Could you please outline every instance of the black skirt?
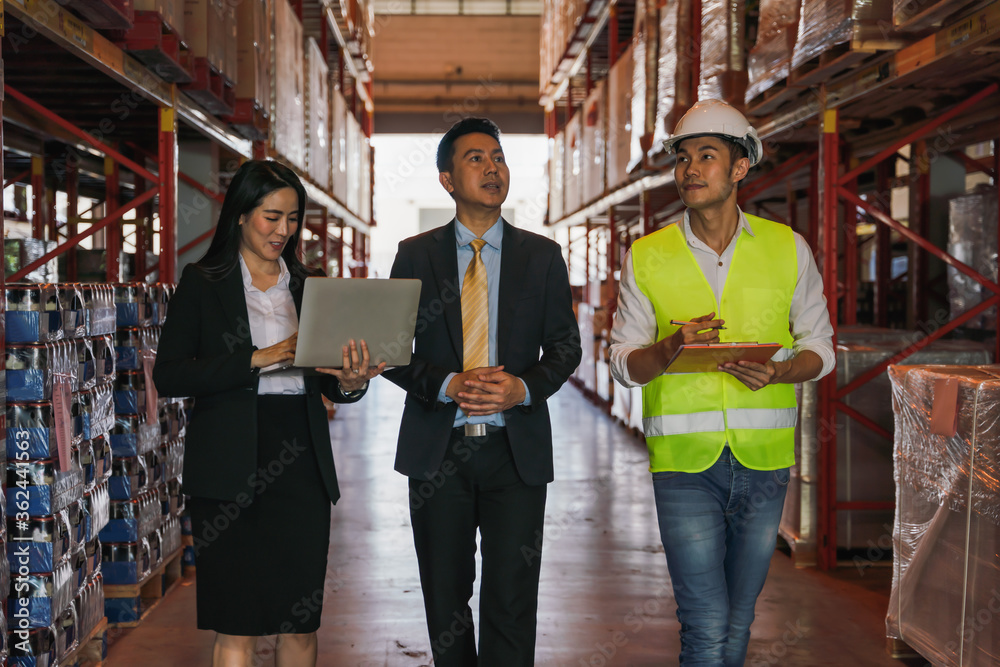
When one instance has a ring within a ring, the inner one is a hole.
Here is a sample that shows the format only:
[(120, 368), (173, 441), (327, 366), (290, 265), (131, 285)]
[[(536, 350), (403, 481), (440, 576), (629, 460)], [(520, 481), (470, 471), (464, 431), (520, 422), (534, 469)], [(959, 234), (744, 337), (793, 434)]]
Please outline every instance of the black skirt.
[(309, 429), (305, 395), (261, 395), (258, 399), (257, 470), (252, 498), (241, 503), (193, 497), (190, 504), (196, 556), (197, 628), (238, 636), (310, 633), (319, 629), (325, 583), (330, 530), (331, 502), (320, 474)]

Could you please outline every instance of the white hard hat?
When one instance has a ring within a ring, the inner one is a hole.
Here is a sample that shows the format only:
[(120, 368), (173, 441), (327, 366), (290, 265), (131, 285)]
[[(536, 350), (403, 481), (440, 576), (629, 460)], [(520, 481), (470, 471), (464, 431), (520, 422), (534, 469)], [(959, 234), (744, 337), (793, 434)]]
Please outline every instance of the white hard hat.
[(763, 152), (762, 144), (755, 129), (739, 111), (725, 102), (715, 99), (700, 100), (686, 112), (677, 123), (673, 134), (662, 144), (668, 153), (673, 151), (678, 143), (691, 136), (720, 135), (733, 140), (745, 147), (751, 166), (755, 165), (761, 160)]

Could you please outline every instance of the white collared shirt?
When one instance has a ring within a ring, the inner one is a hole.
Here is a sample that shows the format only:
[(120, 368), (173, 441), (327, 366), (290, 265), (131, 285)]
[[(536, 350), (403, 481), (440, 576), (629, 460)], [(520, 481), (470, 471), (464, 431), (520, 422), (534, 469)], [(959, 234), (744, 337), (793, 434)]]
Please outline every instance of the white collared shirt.
[[(239, 260), (242, 275), (252, 342), (260, 350), (285, 340), (297, 332), (298, 324), (297, 314), (293, 298), (289, 289), (290, 277), (284, 259), (279, 257), (280, 273), (277, 283), (264, 292), (252, 285), (252, 276), (241, 254)], [(258, 394), (304, 394), (304, 381), (302, 369), (289, 369), (260, 376)]]
[[(800, 234), (794, 233), (797, 264), (797, 278), (791, 302), (789, 317), (793, 346), (791, 350), (784, 349), (775, 354), (774, 360), (786, 360), (805, 350), (813, 351), (822, 359), (823, 367), (818, 379), (829, 373), (835, 367), (835, 355), (832, 345), (833, 328), (830, 322), (822, 281), (808, 244)], [(628, 372), (627, 359), (632, 350), (644, 348), (656, 342), (657, 328), (655, 312), (652, 304), (637, 286), (634, 275), (631, 249), (624, 260), (621, 272), (619, 302), (611, 335), (610, 356), (611, 373), (616, 380), (629, 387), (642, 386), (632, 381)], [(686, 209), (680, 229), (715, 297), (717, 313), (738, 237), (744, 232), (753, 236), (753, 230), (743, 213), (739, 211), (740, 223), (731, 241), (721, 255), (717, 253), (695, 235), (691, 229), (688, 211)]]

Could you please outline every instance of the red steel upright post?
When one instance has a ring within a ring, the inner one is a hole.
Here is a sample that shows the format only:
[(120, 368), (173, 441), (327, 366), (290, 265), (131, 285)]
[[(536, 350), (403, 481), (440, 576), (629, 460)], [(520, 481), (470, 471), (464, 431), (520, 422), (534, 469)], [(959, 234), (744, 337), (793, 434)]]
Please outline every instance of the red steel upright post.
[[(837, 171), (840, 164), (838, 114), (837, 109), (826, 109), (822, 118), (819, 157), (818, 191), (821, 215), (818, 226), (820, 267), (831, 321), (834, 326), (833, 344), (835, 348), (838, 318), (837, 277), (837, 232), (838, 214)], [(821, 569), (831, 569), (836, 566), (837, 544), (836, 536), (837, 468), (837, 445), (835, 425), (836, 374), (830, 373), (820, 381), (820, 414), (818, 440), (820, 451), (820, 461), (818, 498), (819, 514), (818, 521), (820, 542), (817, 546), (818, 564)]]
[[(876, 224), (874, 294), (874, 314), (873, 321), (875, 326), (882, 327), (888, 327), (888, 310), (891, 275), (891, 231), (888, 226), (881, 224)], [(877, 167), (876, 176), (877, 189), (882, 207), (886, 213), (891, 215), (891, 192), (890, 181), (895, 160), (881, 162)]]
[(45, 237), (46, 222), (45, 218), (47, 211), (45, 192), (44, 165), (44, 156), (32, 156), (31, 161), (32, 210), (32, 237), (41, 240)]
[[(924, 238), (928, 237), (929, 225), (930, 182), (930, 166), (926, 141), (920, 139), (912, 144), (909, 183), (909, 226), (916, 234)], [(928, 278), (928, 261), (923, 251), (914, 244), (909, 244), (908, 259), (908, 288), (907, 329), (916, 330), (921, 322), (926, 322), (928, 310), (926, 299), (926, 285)]]
[[(136, 280), (144, 280), (147, 274), (146, 256), (147, 248), (147, 226), (151, 220), (152, 206), (151, 202), (137, 207), (135, 217), (135, 246), (134, 275)], [(150, 187), (143, 178), (135, 178), (135, 195), (141, 195)]]
[[(998, 202), (1000, 202), (1000, 138), (993, 140), (994, 171), (993, 184), (997, 191)], [(995, 343), (995, 349), (994, 362), (1000, 362), (1000, 333), (994, 337)], [(1000, 328), (1000, 305), (996, 310), (996, 317), (995, 321)], [(1000, 258), (1000, 234), (998, 234), (998, 258)], [(998, 215), (998, 231), (1000, 231), (1000, 215)], [(1000, 279), (1000, 267), (998, 267), (998, 272), (997, 279)], [(998, 206), (998, 214), (1000, 214), (1000, 206)]]
[[(851, 208), (846, 213), (843, 227), (844, 249), (844, 297), (843, 302), (844, 324), (852, 326), (857, 324), (858, 263), (857, 225), (859, 218), (858, 210)], [(845, 186), (853, 193), (858, 194), (858, 181), (856, 177)]]
[[(159, 256), (159, 281), (166, 283), (173, 283), (177, 281), (177, 264), (178, 254), (176, 230), (177, 192), (177, 129), (175, 111), (173, 107), (160, 107), (159, 112), (159, 139), (158, 143), (160, 243)], [(176, 95), (176, 86), (173, 93)]]
[[(120, 262), (122, 246), (122, 230), (123, 222), (118, 220), (108, 226), (105, 231), (105, 242), (106, 282), (114, 284), (121, 281), (121, 269)], [(111, 156), (106, 156), (104, 160), (105, 190), (105, 213), (118, 209), (120, 202), (120, 176), (118, 163)]]
[[(76, 236), (78, 226), (77, 219), (79, 215), (79, 197), (78, 193), (79, 175), (77, 167), (78, 158), (74, 152), (67, 152), (65, 164), (65, 174), (67, 201), (67, 239)], [(77, 247), (73, 246), (67, 253), (67, 277), (70, 282), (76, 282), (78, 278), (78, 258)], [(142, 178), (137, 178), (136, 183), (142, 182)]]

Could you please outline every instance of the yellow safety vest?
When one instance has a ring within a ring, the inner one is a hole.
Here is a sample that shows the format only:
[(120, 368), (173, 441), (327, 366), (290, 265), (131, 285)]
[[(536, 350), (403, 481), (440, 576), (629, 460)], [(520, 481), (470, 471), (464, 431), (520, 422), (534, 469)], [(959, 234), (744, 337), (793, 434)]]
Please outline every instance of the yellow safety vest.
[[(657, 320), (657, 341), (672, 335), (680, 327), (669, 324), (670, 320), (689, 320), (713, 312), (725, 321), (726, 330), (720, 331), (720, 341), (778, 342), (787, 349), (792, 346), (788, 314), (797, 278), (797, 259), (793, 232), (789, 227), (746, 214), (754, 235), (740, 231), (719, 306), (677, 223), (637, 240), (631, 248), (634, 275), (638, 287), (652, 303)], [(794, 384), (773, 384), (754, 392), (727, 372), (663, 374), (643, 387), (643, 422), (652, 472), (665, 471), (701, 472), (715, 463), (727, 443), (740, 463), (751, 469), (768, 470), (791, 466), (794, 462), (794, 429), (797, 417)]]

